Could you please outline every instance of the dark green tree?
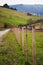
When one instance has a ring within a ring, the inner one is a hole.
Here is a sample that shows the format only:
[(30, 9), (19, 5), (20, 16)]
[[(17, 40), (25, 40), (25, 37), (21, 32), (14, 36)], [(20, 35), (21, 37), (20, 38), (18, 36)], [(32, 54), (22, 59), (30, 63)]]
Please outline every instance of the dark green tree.
[(3, 7), (8, 8), (9, 8), (8, 4), (4, 4)]

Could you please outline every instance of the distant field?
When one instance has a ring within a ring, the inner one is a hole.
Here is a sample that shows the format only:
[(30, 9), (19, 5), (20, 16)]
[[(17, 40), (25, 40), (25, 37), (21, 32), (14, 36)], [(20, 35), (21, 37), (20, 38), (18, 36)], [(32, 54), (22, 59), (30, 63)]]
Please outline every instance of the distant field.
[[(32, 19), (33, 21), (34, 22), (39, 19), (43, 18), (43, 17), (35, 16), (28, 16), (26, 15), (28, 14), (17, 11), (5, 8), (0, 7), (0, 27), (1, 25), (2, 27), (4, 22), (9, 23), (13, 25), (18, 26), (20, 24), (26, 24), (27, 22), (27, 20)], [(29, 22), (30, 22), (30, 21), (29, 20)]]
[[(3, 44), (0, 44), (0, 65), (26, 65), (24, 64), (25, 60), (26, 57), (25, 56), (26, 46), (25, 48), (26, 44), (26, 38), (24, 41), (24, 56), (21, 51), (18, 43), (16, 39), (15, 40), (15, 36), (11, 33), (13, 32), (9, 32), (8, 34), (4, 36), (3, 40)], [(37, 65), (43, 65), (43, 33), (41, 32), (37, 32), (35, 33), (36, 41), (36, 48), (37, 54), (36, 52), (37, 56)], [(31, 34), (32, 36), (31, 32), (29, 32), (28, 37), (28, 42), (29, 46), (28, 44), (29, 48), (28, 46), (29, 53), (28, 57), (30, 65), (31, 64), (32, 65), (32, 40), (31, 36), (32, 38)], [(25, 34), (24, 35), (25, 37)]]

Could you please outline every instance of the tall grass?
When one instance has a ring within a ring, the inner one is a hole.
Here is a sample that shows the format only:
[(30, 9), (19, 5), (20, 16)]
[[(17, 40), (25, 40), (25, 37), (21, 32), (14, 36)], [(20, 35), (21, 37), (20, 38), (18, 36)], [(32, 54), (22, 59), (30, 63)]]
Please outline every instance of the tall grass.
[[(24, 54), (23, 56), (22, 50), (21, 50), (17, 41), (15, 38), (14, 34), (11, 33), (13, 32), (9, 32), (8, 34), (4, 36), (3, 41), (2, 45), (1, 43), (0, 46), (0, 65), (25, 65), (26, 57), (26, 38), (24, 33), (24, 39), (25, 37), (24, 42)], [(37, 65), (43, 65), (43, 33), (41, 32), (36, 32), (35, 35), (35, 39), (36, 43), (35, 41), (36, 45), (36, 51), (37, 61)], [(28, 60), (29, 58), (28, 62), (32, 65), (33, 64), (32, 57), (32, 35), (31, 37), (32, 33), (30, 31), (28, 34)]]

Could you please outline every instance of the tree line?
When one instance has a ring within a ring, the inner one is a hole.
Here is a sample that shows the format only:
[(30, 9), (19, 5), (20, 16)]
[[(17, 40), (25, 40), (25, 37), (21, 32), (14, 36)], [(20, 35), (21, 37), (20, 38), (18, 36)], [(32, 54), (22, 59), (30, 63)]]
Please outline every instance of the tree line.
[(2, 7), (8, 8), (14, 10), (18, 11), (17, 10), (16, 8), (9, 7), (9, 5), (8, 4), (4, 4)]

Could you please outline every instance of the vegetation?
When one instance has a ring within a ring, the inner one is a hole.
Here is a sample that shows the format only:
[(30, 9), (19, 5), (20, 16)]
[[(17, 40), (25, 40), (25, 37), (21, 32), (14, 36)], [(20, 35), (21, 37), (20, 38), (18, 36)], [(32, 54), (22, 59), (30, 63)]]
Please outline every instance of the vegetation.
[(33, 16), (27, 16), (27, 14), (19, 12), (19, 11), (12, 10), (7, 8), (0, 7), (0, 26), (1, 26), (5, 25), (2, 23), (9, 23), (13, 25), (18, 26), (20, 24), (26, 24), (27, 22), (27, 20), (32, 19), (33, 21), (34, 22), (39, 19), (43, 18), (43, 17)]
[[(26, 57), (26, 39), (25, 34), (27, 33), (24, 33), (24, 54), (23, 56), (22, 50), (21, 50), (19, 45), (16, 39), (15, 40), (15, 35), (10, 31), (11, 32), (7, 32), (9, 33), (3, 37), (3, 41), (1, 45), (0, 43), (0, 65), (25, 65)], [(31, 18), (33, 22), (34, 22), (39, 19), (42, 19), (43, 17), (33, 16), (27, 16), (27, 14), (19, 12), (19, 11), (12, 10), (7, 8), (0, 7), (0, 27), (4, 27), (5, 26), (6, 29), (6, 24), (4, 25), (4, 23), (9, 23), (9, 24), (17, 26), (19, 25), (22, 26), (24, 24), (31, 23)], [(37, 65), (43, 65), (43, 32), (35, 32), (35, 39), (36, 43), (35, 41), (36, 45), (36, 49), (37, 61)], [(28, 49), (29, 53), (28, 57), (29, 61), (28, 59), (29, 64), (33, 65), (31, 64), (33, 64), (32, 57), (32, 34), (30, 31), (28, 34), (28, 47), (29, 45)], [(43, 27), (43, 26), (41, 23), (42, 27)], [(20, 24), (21, 24), (22, 25), (20, 25)], [(38, 25), (37, 26), (38, 28)], [(40, 27), (41, 29), (41, 26)]]
[(16, 40), (14, 35), (10, 32), (6, 35), (5, 36), (3, 39), (3, 44), (0, 44), (0, 65), (22, 65), (23, 61), (24, 58), (20, 49), (18, 45), (17, 40)]
[[(25, 56), (26, 52), (25, 54), (26, 49), (25, 45), (26, 47), (26, 39), (24, 39), (25, 43), (24, 41), (24, 55), (22, 54), (22, 50), (21, 50), (17, 41), (15, 38), (15, 35), (12, 34), (12, 32), (9, 32), (8, 34), (3, 37), (3, 42), (4, 43), (0, 44), (0, 65), (25, 65), (26, 55)], [(36, 52), (37, 56), (37, 65), (43, 65), (43, 33), (41, 32), (37, 32), (35, 33), (36, 39), (36, 48), (37, 54)], [(28, 60), (29, 64), (33, 65), (31, 64), (33, 63), (32, 58), (32, 36), (30, 35), (32, 35), (30, 31), (28, 34), (29, 35), (28, 38), (29, 42), (28, 40), (29, 46), (28, 44), (29, 48), (28, 46), (29, 53), (28, 57), (29, 61)], [(24, 35), (25, 37), (25, 34)]]
[(14, 10), (18, 11), (17, 10), (16, 8), (9, 7), (9, 5), (8, 4), (4, 4), (2, 7)]
[(3, 7), (8, 8), (10, 7), (6, 4), (4, 4)]

